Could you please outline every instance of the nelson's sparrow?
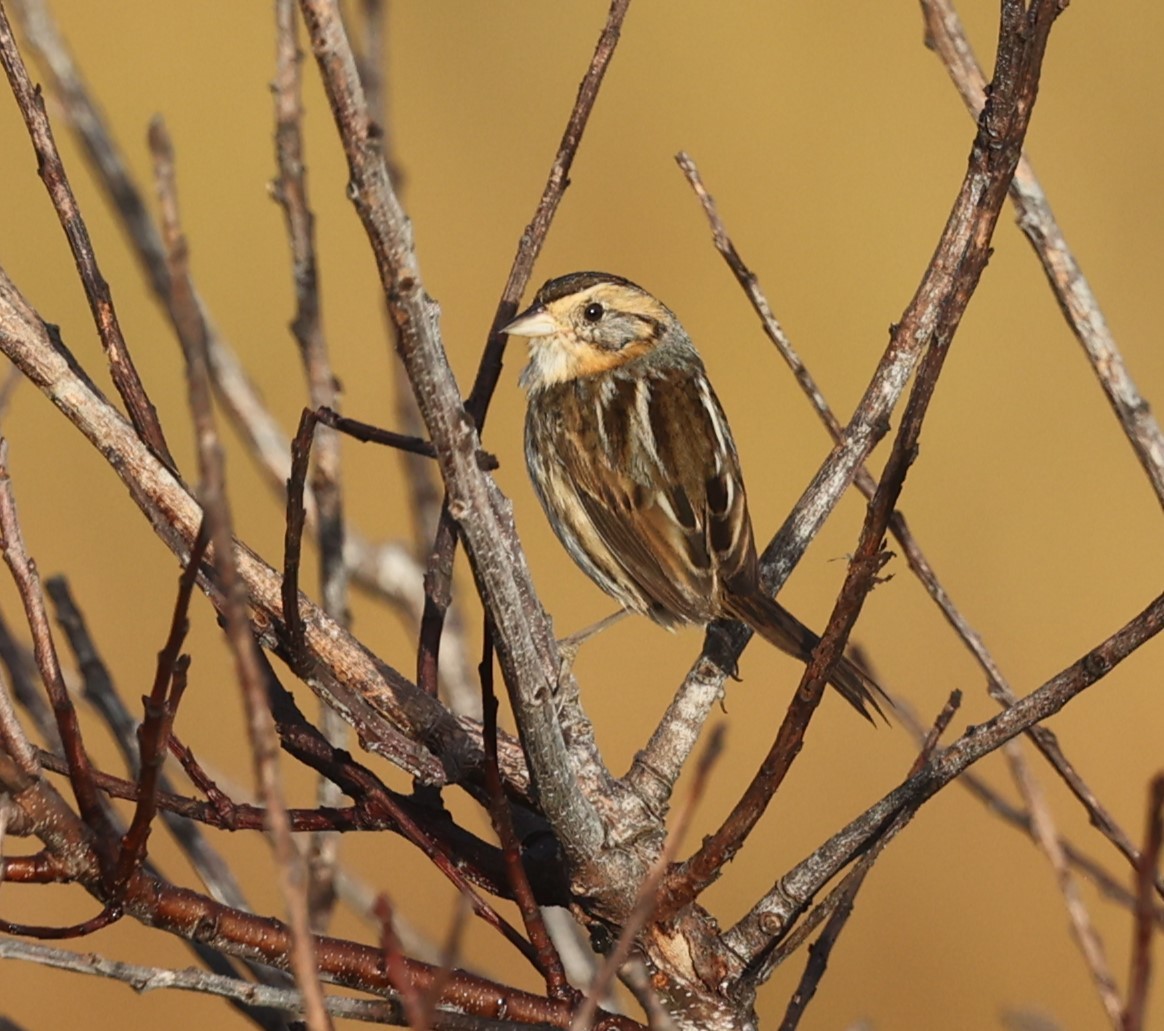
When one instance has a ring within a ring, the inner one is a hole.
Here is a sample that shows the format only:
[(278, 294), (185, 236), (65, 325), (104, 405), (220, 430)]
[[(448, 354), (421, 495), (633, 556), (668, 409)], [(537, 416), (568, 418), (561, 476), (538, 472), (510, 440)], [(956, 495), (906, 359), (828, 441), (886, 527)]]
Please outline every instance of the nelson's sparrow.
[[(784, 608), (760, 591), (756, 550), (737, 453), (727, 419), (708, 380), (700, 356), (675, 314), (645, 290), (616, 275), (581, 271), (546, 282), (530, 306), (504, 329), (506, 333), (528, 338), (530, 360), (520, 379), (529, 396), (525, 428), (525, 456), (533, 485), (553, 529), (575, 562), (596, 584), (630, 610), (643, 613), (667, 628), (725, 618), (741, 619), (781, 650), (807, 661), (819, 638)], [(830, 682), (864, 716), (877, 707), (875, 683), (848, 659), (838, 661)]]

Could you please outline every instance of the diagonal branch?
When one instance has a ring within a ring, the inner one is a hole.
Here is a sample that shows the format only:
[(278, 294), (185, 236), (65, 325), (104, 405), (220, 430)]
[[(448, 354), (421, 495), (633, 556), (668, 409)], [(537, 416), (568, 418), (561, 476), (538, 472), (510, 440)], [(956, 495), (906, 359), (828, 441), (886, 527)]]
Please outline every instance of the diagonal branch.
[(138, 432), (156, 454), (170, 465), (174, 465), (156, 411), (141, 382), (121, 330), (109, 286), (101, 273), (89, 234), (58, 152), (39, 87), (34, 87), (16, 45), (5, 10), (0, 3), (0, 56), (29, 133), (38, 162), (38, 171), (47, 189), (69, 244), (101, 342), (107, 356), (113, 381)]
[[(1130, 375), (1094, 293), (1072, 253), (1028, 158), (1022, 155), (1009, 191), (1018, 215), (1018, 223), (1037, 254), (1069, 326), (1075, 334), (1160, 503), (1164, 507), (1164, 433)], [(985, 96), (986, 82), (951, 0), (921, 0), (926, 45), (940, 57), (972, 117), (978, 118)]]
[(781, 939), (821, 887), (874, 841), (903, 807), (913, 813), (964, 770), (1038, 722), (1047, 719), (1096, 682), (1164, 628), (1164, 595), (1160, 595), (1124, 626), (1029, 695), (985, 724), (971, 727), (918, 772), (819, 847), (813, 854), (787, 872), (746, 916), (723, 935), (724, 944), (741, 957), (756, 958)]
[[(313, 667), (306, 683), (345, 716), (368, 749), (382, 755), (408, 772), (433, 783), (471, 781), (484, 768), (479, 726), (454, 717), (326, 617), (309, 599), (299, 596)], [(160, 539), (179, 557), (186, 559), (203, 515), (189, 491), (152, 454), (111, 404), (97, 392), (54, 341), (42, 320), (0, 269), (0, 351), (7, 355), (109, 462)], [(281, 576), (242, 543), (234, 543), (240, 574), (249, 589), (252, 625), (265, 645), (278, 649), (282, 643)], [(529, 790), (521, 750), (508, 738), (498, 743), (507, 789), (520, 796)], [(216, 605), (223, 601), (210, 584), (204, 583)]]
[[(28, 45), (45, 68), (52, 90), (86, 160), (128, 240), (155, 298), (165, 307), (169, 304), (170, 285), (163, 242), (125, 159), (87, 86), (44, 0), (8, 0), (21, 22)], [(228, 340), (218, 331), (202, 297), (196, 298), (206, 326), (210, 362), (218, 398), (272, 491), (281, 492), (288, 474), (288, 437), (268, 410)], [(355, 581), (384, 599), (411, 618), (420, 619), (422, 570), (404, 547), (395, 542), (372, 543), (349, 524), (344, 531), (344, 557)], [(316, 527), (317, 513), (314, 493), (307, 498), (309, 526)]]

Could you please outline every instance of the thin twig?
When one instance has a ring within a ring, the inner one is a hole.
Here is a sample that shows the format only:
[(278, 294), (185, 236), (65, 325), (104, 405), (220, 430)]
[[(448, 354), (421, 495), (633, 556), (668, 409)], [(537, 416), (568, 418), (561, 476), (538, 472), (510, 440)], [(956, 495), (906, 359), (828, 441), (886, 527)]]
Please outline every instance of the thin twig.
[[(308, 723), (296, 706), (293, 698), (267, 668), (267, 686), (282, 745), (294, 757), (314, 770), (329, 777), (358, 803), (360, 810), (379, 826), (389, 820), (391, 827), (423, 851), (426, 856), (472, 905), (474, 912), (497, 930), (536, 966), (533, 950), (529, 943), (474, 890), (470, 877), (497, 894), (502, 893), (504, 884), (500, 869), (484, 855), (483, 842), (461, 830), (443, 813), (436, 819), (425, 819), (420, 804), (391, 791), (367, 769), (354, 761), (346, 752), (334, 748), (319, 731)], [(561, 903), (565, 899), (559, 893), (552, 898)]]
[[(99, 977), (128, 984), (137, 994), (160, 989), (175, 989), (235, 1000), (250, 1006), (262, 1006), (297, 1015), (305, 1015), (304, 997), (296, 990), (259, 985), (243, 980), (190, 969), (177, 970), (133, 964), (107, 959), (92, 953), (80, 953), (9, 939), (0, 939), (0, 960), (17, 960), (65, 971)], [(331, 1016), (377, 1024), (399, 1024), (403, 1017), (400, 1004), (392, 1000), (370, 1000), (331, 995), (324, 1002)], [(451, 1031), (505, 1031), (513, 1027), (512, 1022), (486, 1020), (476, 1017), (457, 1017), (444, 1012), (439, 1023), (431, 1025)]]
[[(1069, 841), (1061, 840), (1065, 858), (1076, 871), (1090, 880), (1104, 897), (1131, 911), (1136, 908), (1136, 896), (1097, 862), (1083, 853)], [(1015, 828), (1028, 835), (1033, 835), (1032, 821), (1029, 813), (1007, 801), (984, 780), (972, 771), (966, 771), (956, 781), (984, 805), (987, 810)], [(895, 716), (899, 723), (903, 724), (920, 744), (925, 732), (910, 706), (899, 700), (895, 707)], [(1150, 909), (1152, 920), (1164, 931), (1164, 907), (1157, 904)]]
[(108, 843), (115, 837), (106, 813), (95, 791), (92, 764), (84, 746), (79, 721), (64, 681), (40, 587), (39, 574), (25, 547), (8, 470), (8, 442), (0, 437), (0, 550), (11, 572), (24, 608), (32, 637), (36, 663), (51, 704), (69, 768), (69, 779), (83, 820)]
[(201, 485), (199, 490), (213, 551), (216, 576), (225, 599), (225, 627), (244, 701), (256, 783), (266, 806), (277, 878), (292, 928), (291, 964), (306, 1004), (308, 1026), (314, 1031), (331, 1028), (317, 972), (308, 917), (305, 880), (300, 857), (291, 840), (278, 767), (278, 747), (273, 721), (267, 707), (262, 673), (249, 623), (247, 588), (236, 566), (230, 509), (226, 491), (225, 464), (212, 409), (205, 325), (192, 291), (187, 272), (188, 253), (178, 214), (173, 148), (162, 121), (155, 119), (149, 130), (167, 248), (170, 279), (171, 318), (185, 354), (190, 410), (196, 433)]
[(4, 8), (0, 4), (0, 58), (25, 122), (37, 158), (38, 168), (68, 241), (102, 345), (106, 353), (113, 381), (140, 436), (155, 453), (172, 467), (173, 463), (155, 408), (146, 393), (128, 349), (114, 307), (111, 291), (99, 268), (93, 246), (55, 142), (40, 90), (33, 85), (18, 49)]
[(384, 964), (387, 975), (401, 999), (409, 1028), (413, 1031), (426, 1031), (427, 1024), (424, 1017), (422, 999), (409, 975), (408, 964), (393, 926), (393, 909), (387, 895), (382, 892), (377, 899), (373, 910), (380, 922), (380, 944), (384, 957)]
[(1063, 852), (1056, 827), (1040, 785), (1027, 764), (1014, 754), (1017, 750), (1017, 742), (1011, 742), (1005, 750), (1012, 774), (1031, 816), (1033, 836), (1050, 863), (1065, 903), (1071, 928), (1108, 1019), (1115, 1031), (1120, 1031), (1123, 1008), (1115, 982), (1108, 965), (1101, 940), (1095, 928)]
[(548, 995), (553, 998), (571, 999), (576, 995), (568, 983), (561, 959), (550, 936), (522, 861), (522, 850), (514, 825), (509, 801), (505, 796), (497, 763), (497, 714), (498, 702), (494, 689), (493, 671), (494, 655), (491, 629), (487, 619), (483, 634), (483, 653), (479, 671), (481, 688), (486, 758), (486, 783), (490, 819), (503, 849), (508, 879), (537, 961), (537, 967), (545, 982)]
[(1160, 595), (1123, 627), (1029, 695), (984, 724), (971, 728), (937, 755), (928, 765), (872, 806), (785, 874), (749, 913), (723, 936), (725, 945), (738, 955), (760, 954), (771, 940), (778, 939), (817, 891), (886, 827), (887, 821), (904, 806), (912, 813), (965, 769), (1033, 725), (1061, 710), (1068, 702), (1109, 673), (1120, 662), (1164, 629), (1164, 595)]
[[(283, 210), (291, 253), (297, 312), (291, 324), (305, 370), (311, 407), (337, 407), (338, 391), (322, 326), (318, 268), (314, 235), (314, 216), (310, 208), (303, 159), (300, 54), (296, 36), (295, 0), (275, 0), (276, 68), (273, 86), (276, 123), (275, 138), (278, 175), (271, 192)], [(342, 626), (349, 626), (348, 570), (343, 558), (344, 540), (343, 502), (341, 487), (341, 448), (338, 434), (325, 426), (315, 438), (312, 485), (317, 511), (316, 539), (319, 550), (321, 599), (324, 611)], [(335, 903), (334, 872), (338, 857), (339, 839), (323, 835), (313, 837), (307, 859), (309, 916), (313, 930), (324, 931)], [(321, 703), (321, 730), (338, 747), (346, 743), (346, 723), (325, 703)], [(335, 805), (339, 800), (338, 790), (328, 780), (318, 780), (316, 798), (319, 805)]]
[(178, 703), (185, 688), (189, 657), (181, 654), (189, 626), (188, 611), (198, 572), (209, 540), (207, 533), (201, 532), (197, 538), (188, 564), (179, 577), (179, 586), (168, 636), (158, 655), (155, 678), (149, 694), (144, 698), (145, 716), (138, 731), (139, 751), (137, 800), (129, 828), (123, 837), (114, 884), (114, 896), (119, 897), (132, 875), (145, 859), (148, 837), (157, 808), (156, 797)]
[(300, 568), (303, 530), (306, 516), (304, 498), (311, 448), (317, 422), (310, 409), (304, 409), (301, 415), (299, 426), (291, 446), (291, 469), (286, 488), (286, 507), (281, 598), (286, 630), (286, 649), (290, 668), (297, 676), (304, 677), (309, 673), (310, 663), (300, 602), (299, 573)]
[(1136, 905), (1127, 1002), (1122, 1017), (1122, 1031), (1141, 1031), (1145, 1027), (1148, 992), (1151, 970), (1151, 952), (1156, 911), (1154, 890), (1164, 842), (1164, 772), (1155, 776), (1149, 786), (1144, 840), (1136, 884)]
[(904, 465), (896, 479), (887, 472), (882, 482), (888, 485), (880, 506), (870, 505), (867, 521), (835, 607), (820, 642), (809, 662), (768, 752), (751, 781), (719, 828), (705, 839), (697, 852), (669, 874), (660, 890), (659, 914), (666, 919), (691, 902), (717, 878), (726, 864), (738, 853), (779, 789), (803, 745), (805, 733), (823, 695), (830, 671), (842, 653), (844, 644), (877, 573), (888, 556), (879, 549), (887, 511), (891, 508), (904, 477)]
[[(820, 937), (810, 948), (810, 955), (801, 979), (789, 1000), (780, 1031), (793, 1031), (798, 1026), (809, 1003), (814, 996), (827, 967), (829, 957), (852, 911), (855, 898), (872, 866), (889, 840), (887, 835), (879, 839), (863, 856), (838, 887), (798, 925), (794, 933), (780, 943), (779, 957), (773, 956), (768, 964), (772, 970), (796, 948), (826, 915), (829, 920)], [(910, 769), (909, 776), (914, 775), (930, 761), (941, 737), (961, 704), (961, 691), (954, 690), (922, 741), (921, 748)]]
[[(630, 0), (612, 0), (604, 25), (575, 100), (534, 215), (523, 232), (492, 323), (465, 408), (480, 435), (483, 431), (490, 402), (500, 376), (507, 337), (500, 330), (512, 320), (569, 182), (569, 174), (606, 73), (618, 43)], [(437, 666), (444, 618), (450, 601), (453, 557), (456, 546), (455, 523), (450, 517), (447, 496), (441, 513), (425, 580), (425, 607), (418, 650), (418, 683), (432, 677)]]
[[(137, 739), (137, 724), (117, 694), (108, 671), (88, 631), (85, 621), (63, 577), (52, 577), (44, 584), (56, 610), (57, 621), (66, 635), (82, 673), (82, 695), (99, 713), (109, 728), (128, 766), (136, 773), (140, 766)], [(251, 908), (225, 860), (211, 848), (196, 823), (167, 809), (163, 800), (169, 796), (177, 798), (164, 772), (159, 776), (156, 798), (161, 805), (161, 816), (214, 899), (239, 909)], [(198, 942), (188, 942), (188, 947), (212, 973), (233, 978), (237, 972), (227, 956)], [(285, 1031), (285, 1022), (278, 1014), (232, 1001), (232, 1006), (263, 1031)], [(283, 971), (242, 960), (255, 980), (279, 988), (291, 983)], [(31, 711), (36, 729), (59, 750), (59, 738), (50, 719), (35, 709)], [(139, 785), (121, 782), (125, 789), (119, 796), (135, 800), (140, 794)], [(57, 762), (55, 757), (43, 758), (45, 768), (67, 773), (67, 763)], [(111, 794), (107, 776), (95, 770), (94, 781), (99, 789)], [(68, 880), (64, 870), (54, 861), (54, 880)], [(124, 838), (115, 812), (109, 811), (116, 833)], [(146, 870), (158, 873), (146, 856)]]
[[(916, 455), (922, 426), (957, 325), (960, 310), (964, 309), (988, 255), (982, 250), (968, 268), (969, 283), (958, 284), (945, 317), (945, 324), (931, 341), (921, 362), (886, 467), (868, 509), (862, 531), (834, 610), (766, 760), (720, 830), (706, 840), (702, 848), (670, 880), (664, 912), (674, 912), (708, 886), (741, 846), (771, 800), (802, 745), (804, 735), (832, 666), (839, 658), (863, 602), (888, 554), (882, 551), (882, 543), (908, 471)], [(1032, 65), (1036, 77), (1027, 87), (1033, 92), (1039, 63), (1037, 50)], [(1019, 66), (1032, 60), (1015, 54), (1012, 58)], [(999, 116), (1008, 119), (1004, 103)], [(981, 140), (975, 148), (986, 146)]]
[[(1067, 322), (1075, 334), (1160, 503), (1164, 506), (1164, 433), (1130, 375), (1096, 298), (1066, 241), (1028, 158), (1022, 155), (1009, 191), (1022, 229), (1037, 254)], [(922, 0), (926, 45), (940, 57), (972, 117), (978, 119), (985, 97), (986, 82), (951, 0)]]

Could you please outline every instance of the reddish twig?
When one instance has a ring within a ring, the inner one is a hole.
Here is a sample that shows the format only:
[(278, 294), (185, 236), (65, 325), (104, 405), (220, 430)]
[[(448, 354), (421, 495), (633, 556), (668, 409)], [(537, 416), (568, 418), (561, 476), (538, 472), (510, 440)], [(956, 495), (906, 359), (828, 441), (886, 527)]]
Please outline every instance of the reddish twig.
[(304, 504), (304, 492), (316, 421), (310, 409), (304, 409), (291, 448), (291, 470), (286, 486), (286, 514), (284, 536), (283, 574), (281, 588), (282, 608), (286, 633), (285, 646), (288, 664), (293, 672), (300, 677), (308, 675), (310, 666), (300, 605), (299, 576), (303, 531), (306, 515)]
[(205, 527), (196, 540), (188, 562), (181, 575), (168, 637), (158, 655), (155, 677), (150, 693), (144, 698), (145, 717), (138, 731), (139, 751), (137, 804), (129, 827), (123, 838), (113, 886), (114, 898), (119, 897), (133, 872), (139, 868), (145, 857), (150, 829), (156, 810), (156, 796), (173, 723), (181, 696), (185, 688), (189, 657), (180, 654), (189, 626), (188, 612), (192, 594), (208, 542)]
[(178, 760), (184, 771), (196, 788), (205, 795), (211, 808), (220, 820), (220, 825), (227, 829), (232, 830), (240, 826), (238, 806), (217, 784), (201, 765), (190, 748), (186, 746), (178, 735), (171, 733), (169, 740), (169, 750)]
[[(746, 790), (716, 832), (708, 836), (695, 854), (669, 874), (660, 890), (659, 914), (664, 920), (692, 901), (717, 878), (725, 865), (734, 857), (767, 808), (801, 750), (808, 725), (822, 697), (830, 670), (840, 657), (846, 639), (876, 574), (889, 555), (879, 551), (882, 522), (874, 519), (872, 504), (865, 530), (834, 609), (833, 614), (794, 695), (772, 745)], [(888, 475), (882, 483), (893, 483)]]
[[(431, 442), (422, 438), (398, 433), (342, 415), (328, 407), (320, 407), (313, 414), (316, 420), (343, 433), (360, 442), (378, 444), (416, 455), (432, 459), (436, 457), (436, 449)], [(485, 450), (479, 450), (478, 467), (485, 471), (492, 471), (500, 467), (496, 456)]]
[(441, 949), (440, 970), (422, 998), (421, 1027), (429, 1027), (432, 1023), (439, 999), (455, 967), (470, 910), (470, 903), (462, 894), (457, 900), (444, 943)]
[[(676, 159), (700, 201), (711, 226), (715, 244), (760, 317), (766, 334), (778, 349), (835, 442), (841, 441), (843, 429), (819, 388), (776, 319), (757, 278), (741, 258), (691, 157), (681, 153)], [(895, 510), (888, 527), (901, 547), (910, 567), (985, 674), (989, 693), (1002, 706), (1013, 704), (1017, 698), (984, 642), (952, 601), (909, 528), (904, 513)], [(1044, 726), (1034, 726), (1026, 734), (1087, 811), (1091, 822), (1135, 867), (1138, 857), (1134, 844), (1063, 753), (1053, 732)], [(859, 468), (853, 482), (867, 498), (872, 498), (878, 483), (865, 466)], [(667, 739), (656, 743), (645, 758), (657, 770), (661, 764), (652, 757), (669, 743)], [(1157, 891), (1164, 897), (1164, 879), (1157, 879)], [(659, 784), (643, 778), (643, 783), (649, 787)]]
[(523, 864), (521, 844), (514, 827), (509, 801), (504, 793), (497, 761), (497, 715), (498, 701), (494, 690), (492, 630), (486, 618), (483, 634), (483, 654), (479, 669), (482, 696), (483, 738), (486, 756), (485, 776), (490, 818), (503, 850), (508, 880), (536, 958), (536, 965), (545, 982), (549, 997), (564, 999), (576, 998), (577, 994), (568, 983), (561, 959), (551, 939)]
[[(472, 905), (474, 912), (497, 930), (533, 963), (534, 953), (528, 942), (473, 889), (470, 877), (496, 894), (503, 894), (505, 883), (503, 872), (480, 840), (460, 830), (443, 813), (435, 814), (436, 819), (426, 819), (422, 809), (416, 802), (389, 790), (382, 782), (345, 752), (338, 750), (304, 719), (291, 696), (267, 668), (267, 683), (282, 745), (293, 756), (318, 773), (326, 776), (357, 801), (360, 811), (380, 827), (386, 823), (421, 850)], [(565, 902), (564, 894), (545, 891), (545, 904)]]
[(380, 946), (384, 956), (384, 965), (389, 979), (401, 999), (409, 1028), (413, 1031), (425, 1031), (427, 1025), (424, 1019), (423, 1002), (410, 975), (409, 967), (393, 925), (393, 908), (387, 895), (381, 892), (372, 908), (380, 923)]
[(107, 905), (99, 913), (85, 921), (72, 925), (62, 927), (25, 924), (0, 920), (0, 932), (17, 936), (33, 938), (40, 940), (66, 940), (88, 936), (120, 920), (124, 914), (118, 906)]
[[(69, 779), (82, 819), (98, 835), (103, 862), (111, 863), (111, 847), (116, 835), (100, 802), (93, 783), (93, 768), (83, 742), (79, 721), (64, 681), (41, 592), (38, 572), (25, 547), (8, 470), (8, 445), (6, 439), (0, 438), (0, 546), (20, 596), (32, 636), (35, 660), (51, 705), (68, 764)], [(113, 872), (110, 865), (104, 871), (107, 876)]]
[(830, 671), (840, 655), (863, 602), (888, 554), (881, 550), (888, 523), (917, 450), (922, 425), (948, 351), (949, 337), (935, 339), (921, 362), (890, 457), (868, 510), (862, 532), (834, 610), (766, 759), (725, 823), (669, 881), (663, 913), (673, 913), (694, 898), (718, 876), (720, 870), (735, 855), (771, 800), (801, 748), (808, 723), (820, 699)]

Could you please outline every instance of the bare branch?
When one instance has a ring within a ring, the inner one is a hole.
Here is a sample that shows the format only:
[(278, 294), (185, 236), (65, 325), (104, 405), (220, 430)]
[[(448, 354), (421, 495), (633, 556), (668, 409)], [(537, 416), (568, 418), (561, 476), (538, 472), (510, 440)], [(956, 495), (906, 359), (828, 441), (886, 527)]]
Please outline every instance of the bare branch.
[(1040, 786), (1018, 752), (1017, 743), (1011, 743), (1005, 749), (1015, 781), (1030, 812), (1034, 837), (1051, 864), (1059, 889), (1063, 896), (1072, 930), (1109, 1021), (1115, 1031), (1120, 1030), (1123, 1007), (1105, 955), (1102, 943), (1091, 919), (1065, 857), (1052, 816)]
[[(755, 274), (745, 265), (727, 231), (692, 159), (681, 153), (679, 163), (697, 195), (711, 224), (715, 243), (761, 319), (766, 333), (784, 358), (835, 442), (840, 440), (842, 430), (831, 408), (774, 316)], [(903, 511), (894, 511), (888, 527), (901, 546), (910, 567), (985, 674), (989, 693), (1003, 707), (1014, 703), (1017, 697), (981, 638), (952, 601), (909, 528)], [(1036, 725), (1027, 734), (1087, 811), (1091, 822), (1134, 866), (1139, 856), (1133, 843), (1063, 753), (1052, 730)], [(671, 738), (683, 723), (674, 726), (665, 718), (642, 761), (657, 769), (663, 764), (657, 756), (683, 754)], [(679, 696), (687, 703), (708, 699), (711, 693), (701, 686), (708, 676), (702, 669), (704, 657), (690, 673)], [(856, 471), (855, 484), (867, 498), (872, 498), (878, 483), (864, 465)], [(669, 775), (679, 771), (673, 763), (667, 765)], [(657, 788), (644, 778), (645, 789)], [(1158, 882), (1159, 891), (1164, 895), (1164, 882)]]
[[(479, 729), (467, 721), (458, 721), (389, 666), (377, 660), (303, 596), (299, 603), (315, 665), (307, 686), (324, 695), (354, 726), (366, 746), (431, 783), (469, 778), (483, 763)], [(130, 427), (58, 350), (44, 324), (0, 269), (0, 350), (19, 366), (34, 384), (48, 395), (112, 466), (162, 541), (184, 560), (201, 523), (202, 513), (185, 487), (146, 450)], [(254, 609), (252, 624), (267, 645), (279, 646), (281, 576), (246, 547), (236, 542), (236, 557)], [(507, 789), (522, 795), (528, 782), (520, 752), (508, 738), (499, 744)], [(221, 605), (222, 598), (212, 592), (212, 600)]]
[[(1031, 164), (1024, 153), (1019, 162), (1009, 191), (1018, 215), (1018, 224), (1037, 254), (1067, 322), (1075, 334), (1161, 505), (1164, 505), (1164, 433), (1132, 379), (1092, 289), (1069, 248)], [(986, 82), (951, 0), (922, 0), (926, 44), (942, 61), (972, 117), (979, 118), (985, 96)]]
[(873, 840), (902, 806), (911, 814), (961, 772), (1032, 725), (1051, 716), (1164, 628), (1164, 594), (1116, 632), (1036, 690), (985, 724), (970, 728), (922, 769), (815, 850), (813, 854), (786, 873), (751, 911), (723, 936), (726, 946), (739, 955), (761, 955), (770, 940), (778, 940), (818, 890)]
[(93, 246), (57, 149), (39, 88), (33, 86), (18, 50), (4, 8), (0, 5), (0, 57), (29, 132), (38, 163), (38, 171), (47, 189), (69, 244), (101, 342), (107, 356), (113, 381), (139, 434), (157, 455), (169, 464), (173, 464), (155, 408), (146, 393), (130, 355), (114, 308), (111, 291), (100, 271)]
[(1122, 1031), (1140, 1031), (1145, 1025), (1148, 988), (1150, 979), (1153, 924), (1159, 922), (1154, 899), (1154, 892), (1164, 841), (1164, 774), (1158, 774), (1149, 786), (1145, 834), (1137, 880), (1137, 898), (1127, 1003), (1122, 1018)]
[[(261, 985), (243, 980), (192, 969), (178, 970), (145, 966), (106, 959), (94, 953), (81, 953), (10, 939), (0, 939), (0, 960), (17, 960), (65, 971), (104, 978), (125, 983), (138, 993), (162, 989), (176, 989), (229, 999), (251, 1006), (262, 1006), (297, 1015), (304, 1014), (303, 996), (298, 991)], [(354, 999), (336, 996), (326, 999), (327, 1010), (333, 1016), (373, 1023), (399, 1023), (400, 1006), (392, 1001)], [(466, 1021), (462, 1026), (476, 1031), (482, 1025)]]
[[(163, 242), (125, 160), (43, 0), (10, 0), (22, 23), (29, 46), (49, 71), (51, 86), (98, 182), (125, 232), (152, 291), (164, 307), (169, 305), (170, 284)], [(209, 358), (218, 397), (272, 490), (281, 493), (289, 471), (287, 436), (272, 416), (228, 341), (219, 333), (201, 297), (196, 297), (206, 327)], [(349, 525), (344, 532), (345, 560), (355, 580), (417, 620), (420, 614), (423, 570), (403, 546), (392, 542), (374, 544)], [(314, 494), (307, 499), (309, 525), (315, 527), (317, 518)]]
[[(69, 778), (82, 818), (96, 832), (111, 836), (112, 830), (94, 788), (92, 764), (85, 749), (76, 712), (64, 681), (40, 587), (39, 574), (25, 548), (8, 471), (8, 445), (6, 439), (0, 437), (0, 549), (13, 577), (29, 623), (37, 666), (52, 707), (69, 766)], [(27, 765), (27, 752), (18, 743), (13, 755), (21, 756), (26, 774), (33, 771)], [(4, 736), (15, 738), (16, 728), (10, 724)]]
[(308, 1025), (314, 1031), (325, 1031), (331, 1027), (316, 969), (307, 909), (306, 880), (301, 858), (292, 844), (278, 765), (278, 747), (273, 720), (267, 708), (264, 680), (248, 615), (249, 596), (235, 559), (232, 519), (226, 489), (225, 464), (212, 409), (206, 329), (187, 274), (188, 253), (178, 214), (173, 148), (162, 121), (155, 119), (150, 128), (150, 145), (154, 158), (170, 278), (170, 314), (185, 355), (190, 408), (196, 435), (201, 483), (199, 491), (204, 508), (208, 539), (212, 542), (216, 577), (224, 596), (225, 628), (245, 706), (256, 783), (266, 806), (277, 878), (292, 930), (292, 968), (306, 1003)]

